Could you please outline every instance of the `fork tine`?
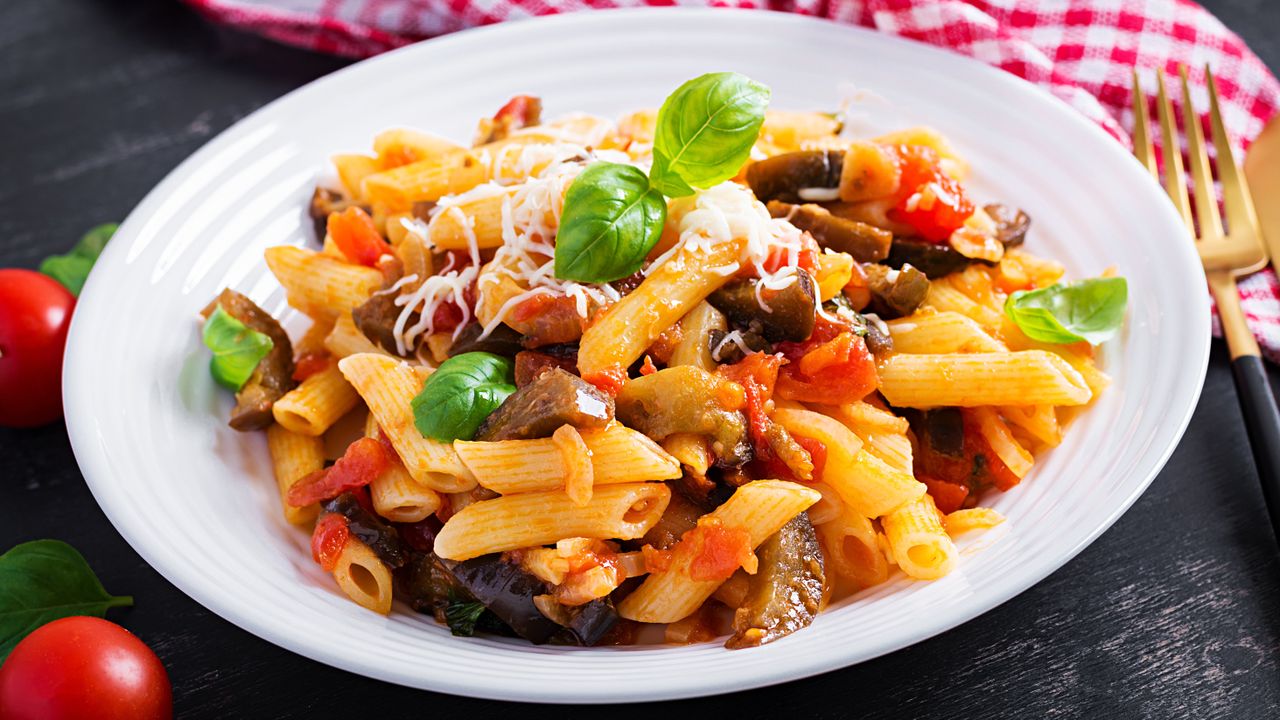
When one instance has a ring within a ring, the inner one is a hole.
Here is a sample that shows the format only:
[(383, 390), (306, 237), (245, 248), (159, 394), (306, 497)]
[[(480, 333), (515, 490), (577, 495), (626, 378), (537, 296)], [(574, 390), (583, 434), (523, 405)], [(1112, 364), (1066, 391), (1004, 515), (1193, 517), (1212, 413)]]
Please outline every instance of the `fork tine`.
[(1193, 238), (1196, 234), (1186, 187), (1180, 145), (1174, 117), (1174, 112), (1166, 90), (1166, 79), (1163, 68), (1157, 68), (1158, 96), (1158, 113), (1162, 134), (1163, 155), (1165, 163), (1165, 185), (1166, 191)]
[(1186, 66), (1182, 64), (1179, 68), (1184, 108), (1184, 122), (1189, 146), (1188, 150), (1191, 161), (1191, 173), (1197, 218), (1199, 223), (1201, 239), (1212, 238), (1221, 238), (1223, 234), (1217, 199), (1205, 145), (1201, 120), (1197, 114), (1191, 97)]
[(1148, 117), (1148, 105), (1147, 98), (1141, 87), (1138, 70), (1134, 68), (1133, 73), (1133, 107), (1135, 119), (1134, 151), (1136, 156), (1148, 170), (1154, 179), (1159, 182), (1159, 175), (1151, 140)]
[(1234, 157), (1221, 115), (1218, 92), (1212, 72), (1207, 65), (1205, 69), (1210, 100), (1210, 113), (1213, 141), (1216, 149), (1218, 173), (1223, 189), (1223, 202), (1226, 216), (1231, 234), (1247, 230), (1251, 231), (1255, 236), (1259, 235), (1258, 222), (1246, 179)]

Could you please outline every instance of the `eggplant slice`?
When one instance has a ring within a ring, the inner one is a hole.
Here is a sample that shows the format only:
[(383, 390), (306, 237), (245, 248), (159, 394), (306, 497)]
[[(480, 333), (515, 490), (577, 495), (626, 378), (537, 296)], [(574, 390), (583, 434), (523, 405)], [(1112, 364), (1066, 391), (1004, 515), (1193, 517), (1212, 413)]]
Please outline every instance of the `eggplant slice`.
[(756, 574), (751, 576), (746, 597), (735, 613), (733, 624), (734, 632), (724, 645), (730, 649), (741, 649), (766, 644), (810, 625), (821, 607), (825, 579), (824, 562), (815, 531), (806, 513), (801, 512), (761, 545), (757, 551), (759, 565)]
[[(707, 299), (710, 304), (725, 315), (734, 325), (758, 331), (766, 340), (773, 342), (788, 341), (800, 342), (808, 338), (812, 332), (816, 321), (818, 291), (815, 282), (808, 272), (796, 272), (796, 281), (779, 290), (761, 289), (757, 295), (759, 279), (749, 278), (732, 281), (713, 292)], [(768, 306), (768, 311), (760, 304), (761, 300)]]
[(840, 150), (807, 150), (778, 155), (751, 164), (747, 169), (746, 180), (756, 197), (761, 201), (779, 200), (789, 203), (799, 203), (820, 198), (804, 198), (801, 191), (810, 190), (829, 190), (833, 192), (838, 189), (843, 168), (844, 152)]
[(880, 265), (871, 264), (864, 267), (872, 294), (871, 310), (882, 318), (889, 319), (911, 315), (927, 298), (930, 287), (930, 282), (924, 273), (909, 264), (904, 264), (899, 270)]
[(946, 244), (935, 244), (916, 239), (895, 238), (890, 249), (889, 255), (882, 263), (897, 270), (908, 263), (921, 271), (931, 280), (941, 278), (954, 272), (962, 270), (974, 261), (964, 256)]
[(993, 220), (996, 224), (996, 237), (1006, 248), (1015, 247), (1023, 243), (1031, 222), (1029, 215), (1021, 210), (1001, 204), (987, 204), (983, 209)]
[(672, 434), (685, 432), (709, 436), (719, 462), (732, 466), (740, 465), (750, 460), (752, 456), (746, 416), (741, 410), (725, 408), (721, 401), (726, 395), (724, 385), (729, 381), (693, 366), (679, 366), (664, 369), (652, 374), (632, 379), (625, 383), (617, 398), (617, 417), (625, 424), (659, 441)]
[(575, 375), (557, 367), (546, 371), (508, 397), (484, 422), (476, 433), (475, 440), (490, 441), (517, 439), (533, 439), (549, 437), (562, 425), (568, 424), (580, 429), (600, 428), (608, 424), (614, 417), (614, 402), (612, 398)]
[(245, 296), (231, 289), (225, 289), (215, 302), (226, 312), (252, 330), (268, 336), (273, 344), (272, 349), (260, 362), (249, 379), (236, 395), (236, 405), (232, 412), (229, 426), (239, 431), (262, 430), (273, 422), (272, 408), (275, 401), (294, 388), (297, 382), (293, 380), (294, 365), (292, 345), (287, 334), (275, 319)]
[(795, 227), (808, 232), (823, 247), (834, 251), (847, 253), (859, 262), (878, 262), (888, 257), (893, 238), (892, 233), (869, 224), (833, 215), (830, 211), (816, 204), (804, 204), (798, 205), (772, 200), (766, 205), (773, 218), (787, 218)]

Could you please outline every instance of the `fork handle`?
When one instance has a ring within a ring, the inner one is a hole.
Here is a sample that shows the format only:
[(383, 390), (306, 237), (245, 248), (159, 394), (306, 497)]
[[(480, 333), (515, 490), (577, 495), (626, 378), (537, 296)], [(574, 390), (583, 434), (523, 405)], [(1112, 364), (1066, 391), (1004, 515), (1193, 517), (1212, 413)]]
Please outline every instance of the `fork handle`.
[(1273, 531), (1280, 541), (1280, 414), (1261, 358), (1257, 355), (1241, 355), (1232, 360), (1233, 375), (1249, 440)]

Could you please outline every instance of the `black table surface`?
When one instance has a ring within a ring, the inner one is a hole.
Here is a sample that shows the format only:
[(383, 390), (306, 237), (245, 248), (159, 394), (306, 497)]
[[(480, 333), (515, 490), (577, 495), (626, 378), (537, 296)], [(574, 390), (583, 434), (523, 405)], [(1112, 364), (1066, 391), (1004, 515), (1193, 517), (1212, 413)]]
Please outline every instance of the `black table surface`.
[[(940, 636), (866, 663), (800, 681), (715, 698), (605, 709), (628, 717), (657, 713), (798, 717), (951, 718), (983, 717), (1268, 718), (1280, 716), (1280, 555), (1266, 519), (1224, 352), (1216, 340), (1204, 392), (1186, 436), (1150, 489), (1111, 529), (1066, 566), (1013, 600)], [(102, 221), (119, 220), (173, 167), (227, 126), (275, 98), (346, 63), (208, 25), (174, 0), (3, 0), (0, 4), (0, 266), (35, 267), (45, 255), (66, 250), (84, 230)], [(237, 628), (185, 596), (145, 563), (112, 527), (85, 487), (61, 423), (28, 432), (0, 429), (0, 550), (35, 538), (61, 538), (80, 549), (111, 592), (135, 595), (136, 607), (111, 615), (155, 649), (171, 674), (179, 718), (304, 718), (357, 716), (372, 710), (398, 717), (598, 717), (603, 709), (523, 706), (416, 691), (350, 674), (295, 655)], [(1205, 4), (1248, 40), (1273, 69), (1280, 68), (1280, 3), (1273, 0), (1205, 0)]]

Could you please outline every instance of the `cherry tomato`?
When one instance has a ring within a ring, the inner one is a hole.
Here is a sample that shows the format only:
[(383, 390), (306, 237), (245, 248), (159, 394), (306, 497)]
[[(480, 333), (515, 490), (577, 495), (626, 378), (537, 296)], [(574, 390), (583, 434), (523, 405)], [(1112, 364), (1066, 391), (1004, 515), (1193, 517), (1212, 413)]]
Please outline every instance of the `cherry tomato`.
[(0, 269), (0, 427), (34, 427), (54, 421), (62, 414), (61, 391), (61, 374), (64, 348), (75, 299), (61, 284), (49, 277), (33, 271), (20, 269)]
[(378, 440), (365, 437), (352, 442), (343, 455), (331, 467), (313, 472), (295, 481), (287, 493), (287, 500), (293, 507), (301, 507), (335, 497), (343, 492), (355, 490), (369, 484), (387, 468), (391, 461), (383, 444)]
[(327, 222), (327, 231), (340, 251), (351, 262), (375, 268), (381, 255), (391, 252), (390, 246), (379, 234), (371, 217), (359, 207), (352, 206), (340, 213), (330, 213)]
[(319, 519), (314, 528), (311, 542), (313, 559), (327, 572), (332, 572), (336, 565), (338, 559), (350, 536), (348, 521), (344, 516), (336, 513), (326, 513)]
[(68, 617), (53, 621), (39, 628), (18, 643), (0, 670), (0, 715), (7, 720), (168, 720), (173, 716), (171, 685), (164, 667), (154, 652), (135, 636), (114, 623), (94, 617)]
[(936, 243), (945, 242), (975, 212), (975, 207), (958, 181), (941, 171), (939, 155), (931, 147), (903, 145), (897, 147), (902, 173), (898, 203), (890, 213), (890, 219), (912, 225), (923, 239)]
[(850, 332), (845, 332), (810, 349), (800, 357), (781, 368), (775, 393), (784, 399), (824, 403), (842, 403), (859, 401), (877, 388), (878, 380), (874, 359), (862, 338)]

